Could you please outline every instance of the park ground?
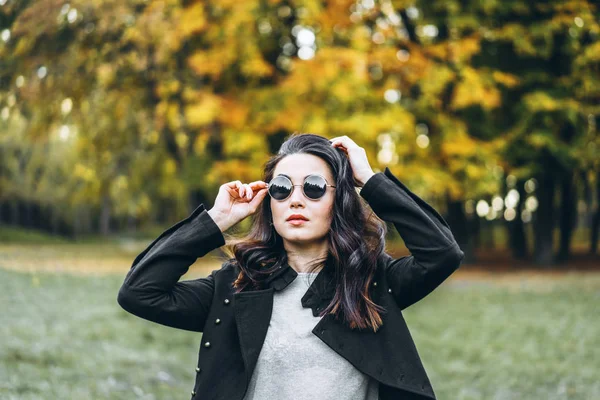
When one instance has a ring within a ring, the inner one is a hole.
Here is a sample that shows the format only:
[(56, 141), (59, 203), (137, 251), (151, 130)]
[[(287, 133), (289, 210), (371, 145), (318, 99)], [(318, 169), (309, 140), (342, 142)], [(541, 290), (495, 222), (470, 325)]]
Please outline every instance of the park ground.
[[(116, 239), (75, 244), (59, 241), (1, 242), (0, 247), (0, 352), (0, 399), (184, 399), (192, 389), (201, 334), (177, 330), (148, 322), (127, 313), (116, 302), (117, 292), (132, 261), (148, 241)], [(440, 400), (465, 400), (562, 399), (585, 400), (600, 398), (600, 325), (598, 310), (600, 299), (600, 273), (594, 268), (597, 258), (576, 255), (573, 263), (543, 271), (532, 269), (524, 263), (511, 262), (503, 251), (480, 253), (478, 265), (465, 264), (429, 296), (403, 312), (435, 391)], [(201, 277), (220, 267), (220, 254), (213, 252), (196, 262), (182, 279)]]

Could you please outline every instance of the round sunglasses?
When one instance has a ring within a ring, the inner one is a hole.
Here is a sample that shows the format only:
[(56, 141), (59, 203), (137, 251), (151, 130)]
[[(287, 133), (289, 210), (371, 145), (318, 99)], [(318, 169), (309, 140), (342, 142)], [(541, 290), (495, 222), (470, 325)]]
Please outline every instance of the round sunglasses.
[(292, 181), (285, 175), (279, 175), (270, 181), (267, 185), (269, 194), (274, 200), (282, 201), (288, 198), (292, 193), (295, 186), (302, 186), (303, 193), (308, 199), (316, 200), (325, 195), (327, 187), (328, 186), (335, 188), (337, 186), (329, 185), (323, 176), (316, 174), (311, 174), (306, 177), (302, 185), (293, 185)]

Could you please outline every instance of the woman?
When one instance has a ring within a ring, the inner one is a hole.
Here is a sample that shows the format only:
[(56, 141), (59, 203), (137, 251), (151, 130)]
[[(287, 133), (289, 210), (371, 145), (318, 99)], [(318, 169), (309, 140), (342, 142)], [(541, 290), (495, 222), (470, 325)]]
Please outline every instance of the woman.
[[(464, 255), (443, 218), (429, 205), (409, 190), (386, 168), (384, 173), (373, 173), (363, 149), (347, 136), (330, 139), (310, 134), (294, 134), (285, 141), (278, 153), (265, 164), (264, 180), (245, 184), (235, 181), (221, 185), (213, 207), (207, 211), (201, 203), (189, 216), (164, 232), (136, 257), (118, 294), (118, 302), (126, 310), (142, 318), (172, 327), (203, 333), (192, 398), (205, 400), (322, 399), (350, 400), (435, 399), (435, 395), (402, 315), (402, 310), (428, 295), (459, 267)], [(206, 278), (178, 282), (196, 259), (226, 244), (225, 231), (254, 213), (253, 223), (247, 237), (228, 242), (229, 258)], [(392, 222), (412, 254), (395, 259), (385, 252), (386, 222)]]

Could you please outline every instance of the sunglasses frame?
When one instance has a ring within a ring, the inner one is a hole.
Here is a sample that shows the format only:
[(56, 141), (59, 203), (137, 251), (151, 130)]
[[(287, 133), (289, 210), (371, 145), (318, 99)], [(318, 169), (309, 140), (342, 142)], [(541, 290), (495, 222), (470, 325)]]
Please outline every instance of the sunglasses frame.
[[(306, 180), (312, 176), (317, 176), (323, 179), (325, 182), (326, 187), (331, 187), (336, 188), (336, 186), (328, 184), (328, 182), (326, 178), (320, 174), (313, 173), (306, 176), (302, 184), (294, 185), (290, 178), (284, 175), (278, 175), (274, 178), (268, 183), (267, 182), (267, 187), (268, 193), (270, 197), (277, 201), (284, 201), (288, 199), (292, 194), (296, 186), (301, 186), (303, 195), (310, 200), (314, 200), (315, 201), (321, 199), (325, 194), (315, 199), (308, 197), (304, 191), (304, 187)], [(271, 196), (270, 191), (271, 181), (279, 177), (287, 179), (290, 183), (292, 187), (288, 196), (283, 199), (276, 199)]]

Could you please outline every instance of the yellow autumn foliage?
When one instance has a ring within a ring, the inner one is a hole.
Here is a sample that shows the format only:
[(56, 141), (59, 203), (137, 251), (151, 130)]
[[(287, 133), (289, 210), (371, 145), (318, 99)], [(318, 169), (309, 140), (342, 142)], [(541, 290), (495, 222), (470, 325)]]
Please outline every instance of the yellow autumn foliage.
[(534, 111), (540, 111), (542, 110), (547, 111), (551, 111), (555, 110), (559, 107), (559, 103), (545, 92), (541, 91), (538, 91), (527, 94), (524, 98), (524, 103), (529, 110)]
[(205, 6), (204, 2), (198, 2), (180, 10), (179, 20), (177, 26), (182, 35), (187, 36), (196, 33), (202, 32), (207, 27), (207, 22), (204, 10), (205, 10)]
[(420, 84), (424, 99), (428, 104), (432, 104), (436, 108), (441, 108), (442, 104), (442, 100), (440, 95), (444, 90), (448, 84), (456, 79), (456, 75), (451, 69), (444, 65), (440, 65), (436, 64), (427, 69), (424, 74), (423, 78), (420, 82)]
[(501, 96), (499, 90), (488, 81), (485, 81), (481, 75), (474, 68), (466, 67), (462, 71), (462, 79), (456, 85), (453, 93), (451, 105), (454, 110), (474, 105), (478, 105), (485, 109), (492, 109), (498, 107), (501, 102)]
[(478, 142), (465, 133), (461, 133), (459, 134), (455, 134), (450, 138), (442, 142), (441, 146), (441, 150), (443, 154), (454, 157), (468, 157), (475, 154), (479, 151)]
[(264, 77), (273, 75), (274, 69), (271, 64), (267, 63), (261, 56), (255, 54), (255, 56), (243, 62), (242, 65), (241, 70), (244, 75), (248, 77)]
[(209, 92), (205, 92), (196, 102), (186, 105), (184, 113), (187, 123), (192, 127), (200, 127), (210, 123), (215, 120), (222, 111), (221, 102), (219, 97)]
[(246, 158), (253, 154), (267, 155), (268, 151), (265, 135), (261, 132), (241, 131), (230, 129), (224, 129), (222, 133), (223, 147), (223, 152), (226, 157), (235, 157)]
[(179, 105), (173, 102), (169, 102), (167, 106), (167, 124), (172, 130), (176, 131), (180, 129), (182, 123), (180, 119), (180, 109)]
[(194, 141), (193, 148), (194, 154), (197, 155), (203, 155), (205, 152), (206, 147), (210, 138), (210, 133), (206, 132), (207, 131), (203, 131), (197, 135)]
[(492, 72), (492, 76), (495, 81), (505, 86), (510, 88), (514, 87), (520, 83), (520, 81), (518, 77), (512, 74), (499, 71), (496, 70)]
[(206, 50), (198, 50), (189, 57), (187, 61), (188, 67), (198, 75), (205, 75), (209, 76), (213, 79), (218, 79), (231, 62), (235, 61), (235, 53), (229, 48), (224, 46), (222, 47), (217, 47)]
[(454, 41), (451, 41), (449, 47), (450, 54), (450, 58), (451, 58), (462, 63), (469, 61), (474, 55), (480, 52), (481, 48), (481, 38), (477, 34)]
[(232, 95), (228, 95), (220, 98), (220, 111), (217, 117), (220, 122), (231, 128), (241, 130), (248, 125), (248, 121), (250, 110), (250, 104), (242, 101), (236, 98)]

